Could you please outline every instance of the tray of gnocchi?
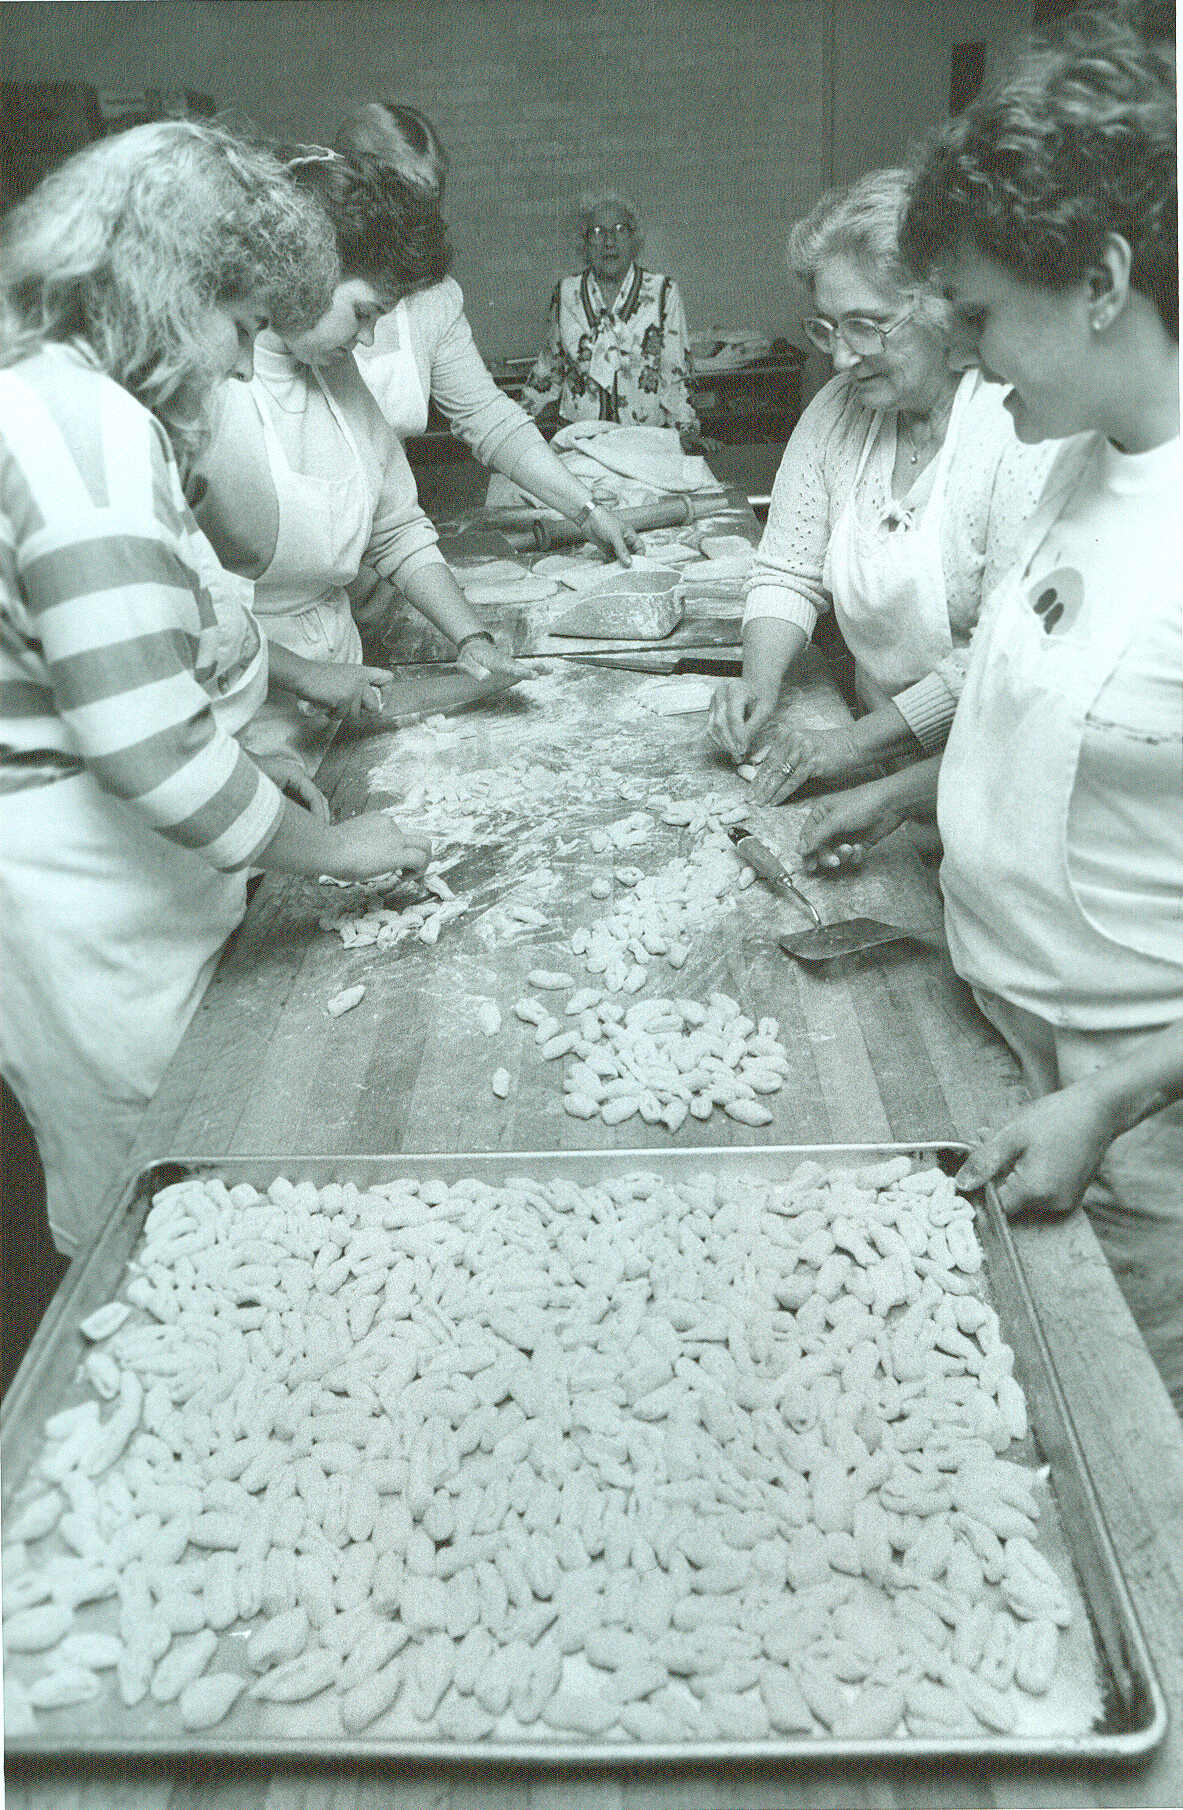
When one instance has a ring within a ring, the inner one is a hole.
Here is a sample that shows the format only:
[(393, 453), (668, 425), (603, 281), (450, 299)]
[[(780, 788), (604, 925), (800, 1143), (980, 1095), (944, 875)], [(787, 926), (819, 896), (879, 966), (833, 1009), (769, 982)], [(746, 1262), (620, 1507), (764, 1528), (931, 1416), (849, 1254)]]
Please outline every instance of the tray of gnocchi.
[(3, 1405), (4, 1736), (12, 1754), (146, 1753), (562, 1764), (948, 1756), (1133, 1757), (1156, 1745), (1166, 1726), (1163, 1700), (998, 1203), (959, 1197), (950, 1181), (964, 1147), (932, 1144), (167, 1161), (133, 1177), (100, 1240), (64, 1283)]

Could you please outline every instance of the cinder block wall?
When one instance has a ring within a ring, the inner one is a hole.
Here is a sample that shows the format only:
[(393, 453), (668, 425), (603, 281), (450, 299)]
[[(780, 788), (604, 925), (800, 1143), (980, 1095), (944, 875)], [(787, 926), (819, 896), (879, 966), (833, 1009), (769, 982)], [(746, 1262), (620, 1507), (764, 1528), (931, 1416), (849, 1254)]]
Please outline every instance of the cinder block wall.
[(678, 277), (693, 330), (721, 326), (791, 334), (796, 323), (782, 277), (781, 250), (786, 225), (829, 183), (901, 157), (908, 139), (942, 117), (947, 102), (951, 46), (959, 40), (984, 39), (993, 66), (1030, 17), (1029, 0), (183, 0), (33, 4), (0, 4), (0, 58), (8, 80), (83, 80), (101, 88), (192, 87), (277, 135), (325, 138), (348, 106), (372, 96), (412, 100), (436, 120), (453, 157), (448, 213), (474, 331), (487, 358), (534, 352), (554, 280), (578, 263), (573, 214), (580, 190), (609, 181), (635, 198), (647, 230), (646, 262)]

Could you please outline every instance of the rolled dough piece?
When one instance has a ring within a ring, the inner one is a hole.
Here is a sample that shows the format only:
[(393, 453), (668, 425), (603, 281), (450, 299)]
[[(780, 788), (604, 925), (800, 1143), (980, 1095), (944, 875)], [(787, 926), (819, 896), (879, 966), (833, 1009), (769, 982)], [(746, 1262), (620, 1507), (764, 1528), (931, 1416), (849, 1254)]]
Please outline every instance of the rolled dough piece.
[(609, 580), (622, 579), (639, 572), (668, 572), (670, 567), (664, 556), (658, 559), (642, 554), (634, 555), (631, 566), (625, 567), (618, 561), (605, 562), (584, 557), (577, 559), (555, 555), (536, 562), (533, 568), (534, 573), (555, 577), (566, 587), (580, 593), (592, 590), (601, 590)]
[(647, 708), (660, 715), (667, 716), (704, 712), (709, 708), (715, 687), (708, 679), (675, 677), (652, 682), (642, 693), (642, 701)]
[(705, 535), (701, 537), (700, 545), (703, 555), (709, 559), (716, 560), (737, 558), (750, 564), (753, 551), (751, 544), (745, 537), (735, 534), (725, 535)]
[(526, 574), (522, 577), (488, 581), (483, 576), (471, 578), (461, 582), (465, 595), (474, 606), (536, 602), (554, 595), (561, 588), (553, 579)]
[(462, 567), (461, 585), (466, 582), (497, 583), (530, 577), (530, 569), (517, 560), (507, 558), (494, 557), (474, 561), (471, 567)]
[[(589, 556), (577, 556), (557, 553), (545, 556), (535, 561), (532, 570), (535, 575), (554, 578), (574, 588), (579, 588), (605, 570), (602, 562)], [(611, 569), (617, 569), (615, 563)]]

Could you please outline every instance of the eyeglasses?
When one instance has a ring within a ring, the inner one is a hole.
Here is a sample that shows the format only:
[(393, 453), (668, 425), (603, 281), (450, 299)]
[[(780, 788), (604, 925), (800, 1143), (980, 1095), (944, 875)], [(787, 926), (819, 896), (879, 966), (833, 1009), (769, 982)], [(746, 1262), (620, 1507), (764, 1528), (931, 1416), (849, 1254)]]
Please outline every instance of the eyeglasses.
[(803, 318), (802, 328), (810, 342), (820, 350), (828, 354), (832, 352), (835, 340), (840, 340), (855, 356), (872, 356), (883, 352), (889, 337), (914, 317), (916, 311), (915, 306), (889, 326), (884, 326), (868, 317), (857, 315), (844, 316), (838, 323), (819, 316)]
[(620, 222), (610, 226), (597, 225), (588, 228), (586, 234), (587, 239), (594, 242), (602, 242), (610, 238), (627, 237), (631, 236), (634, 230), (632, 226), (626, 222)]

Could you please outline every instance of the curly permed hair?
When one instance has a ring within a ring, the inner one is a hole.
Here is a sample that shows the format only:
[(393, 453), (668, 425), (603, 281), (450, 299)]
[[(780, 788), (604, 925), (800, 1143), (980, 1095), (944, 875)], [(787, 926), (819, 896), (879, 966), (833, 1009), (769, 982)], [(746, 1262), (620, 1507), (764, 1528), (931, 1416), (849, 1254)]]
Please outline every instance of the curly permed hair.
[(147, 124), (88, 146), (53, 171), (2, 222), (0, 361), (10, 363), (48, 341), (79, 337), (92, 349), (101, 367), (158, 417), (183, 463), (199, 451), (207, 432), (206, 407), (223, 371), (212, 368), (203, 330), (209, 307), (257, 297), (276, 326), (298, 330), (310, 325), (328, 308), (339, 268), (331, 234), (320, 213), (288, 178), (274, 157), (214, 125), (189, 120)]
[(367, 279), (394, 304), (402, 296), (440, 282), (451, 266), (452, 252), (437, 200), (428, 190), (406, 178), (380, 158), (358, 152), (349, 157), (317, 147), (283, 148), (279, 153), (295, 183), (318, 202), (332, 226), (344, 277)]
[(1007, 84), (945, 127), (922, 153), (901, 232), (901, 250), (917, 270), (927, 272), (964, 242), (1027, 282), (1059, 290), (1078, 281), (1100, 262), (1108, 234), (1119, 234), (1131, 247), (1131, 283), (1153, 301), (1168, 332), (1178, 338), (1178, 263), (1176, 109), (1173, 76), (1164, 61), (1141, 36), (1113, 16), (1091, 10), (1075, 15), (1057, 42), (1031, 42)]

